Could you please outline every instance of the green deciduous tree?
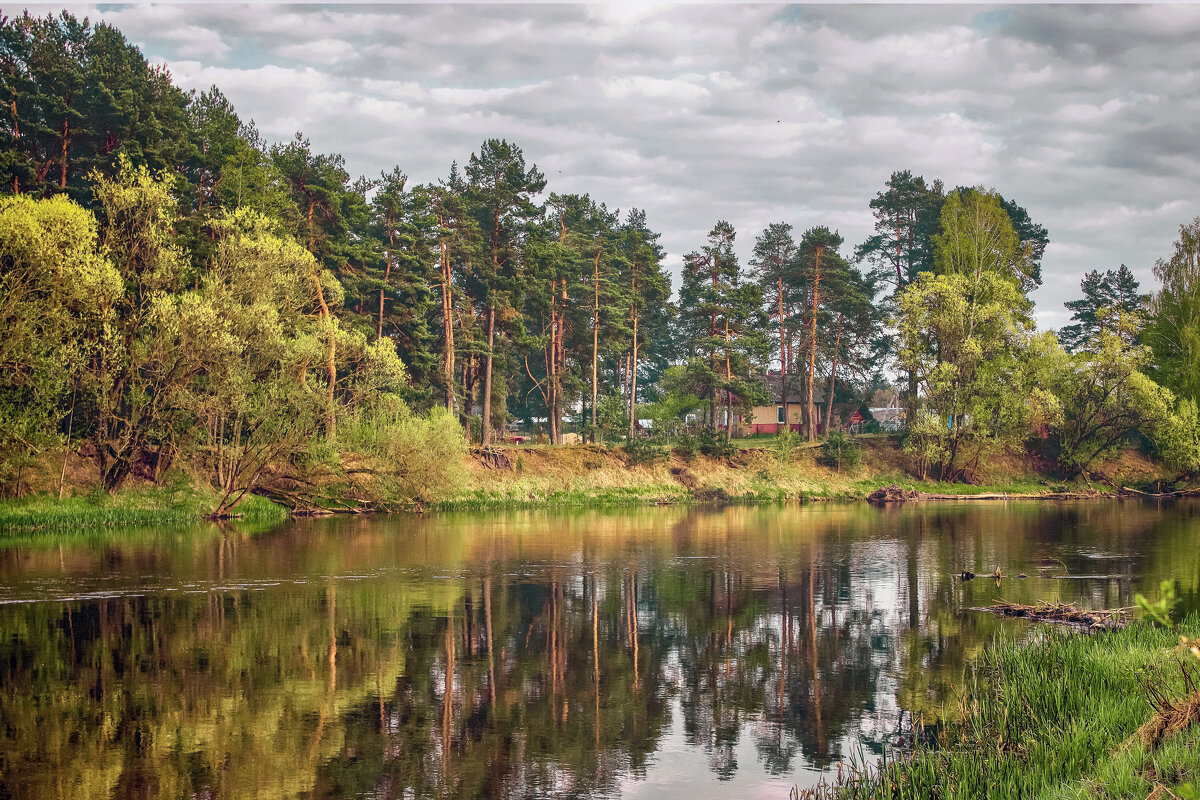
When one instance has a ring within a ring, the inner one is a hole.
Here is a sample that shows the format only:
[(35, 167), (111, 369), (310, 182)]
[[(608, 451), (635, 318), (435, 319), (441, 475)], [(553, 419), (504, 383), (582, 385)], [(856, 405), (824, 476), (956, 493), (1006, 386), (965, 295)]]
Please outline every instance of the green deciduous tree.
[(936, 238), (938, 273), (924, 273), (900, 295), (897, 322), (900, 333), (899, 365), (913, 375), (923, 393), (923, 410), (911, 424), (906, 447), (922, 461), (922, 473), (936, 466), (944, 479), (959, 479), (993, 448), (1027, 431), (1030, 385), (1027, 352), (1032, 329), (1031, 306), (1021, 289), (1028, 259), (996, 196), (974, 191), (950, 195), (943, 209), (941, 232)]
[(100, 222), (100, 241), (103, 252), (120, 274), (123, 290), (114, 302), (114, 322), (95, 331), (97, 348), (83, 376), (83, 387), (95, 412), (94, 437), (102, 480), (109, 489), (114, 488), (129, 474), (152, 440), (169, 440), (173, 421), (162, 401), (185, 376), (176, 368), (182, 355), (167, 348), (154, 325), (157, 300), (183, 288), (187, 262), (172, 233), (178, 215), (168, 181), (122, 158), (117, 175), (111, 179), (96, 172), (94, 189)]
[(78, 388), (78, 375), (97, 354), (101, 344), (96, 333), (115, 323), (115, 304), (124, 291), (120, 275), (100, 252), (95, 216), (63, 196), (40, 202), (24, 196), (0, 200), (0, 339), (0, 485), (12, 480), (16, 469), (47, 446), (60, 440), (60, 419), (69, 414), (64, 407), (68, 396)]
[(1086, 473), (1096, 461), (1114, 452), (1132, 432), (1139, 431), (1155, 440), (1160, 429), (1171, 424), (1174, 401), (1170, 391), (1158, 385), (1144, 374), (1150, 355), (1148, 347), (1129, 344), (1142, 325), (1136, 314), (1119, 315), (1112, 323), (1107, 320), (1108, 312), (1102, 309), (1096, 321), (1097, 332), (1074, 356), (1054, 346), (1044, 347), (1040, 356), (1046, 360), (1045, 379), (1039, 382), (1052, 396), (1045, 410), (1058, 462), (1068, 479)]
[(1152, 349), (1155, 363), (1154, 375), (1160, 382), (1182, 397), (1200, 401), (1200, 217), (1180, 227), (1180, 237), (1170, 258), (1158, 260), (1153, 271), (1163, 285), (1150, 304), (1151, 319), (1143, 338)]

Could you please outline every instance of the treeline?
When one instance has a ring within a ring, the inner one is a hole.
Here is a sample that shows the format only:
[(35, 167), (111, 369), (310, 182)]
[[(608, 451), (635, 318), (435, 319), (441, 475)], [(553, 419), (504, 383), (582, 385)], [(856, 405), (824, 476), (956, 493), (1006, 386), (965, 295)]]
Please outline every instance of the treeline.
[(570, 422), (587, 437), (634, 437), (636, 419), (650, 417), (668, 434), (689, 411), (731, 437), (737, 415), (769, 402), (761, 375), (775, 365), (799, 392), (807, 436), (832, 427), (834, 399), (859, 403), (889, 387), (888, 370), (897, 369), (910, 424), (907, 444), (923, 472), (968, 479), (990, 451), (1034, 438), (1073, 476), (1136, 433), (1184, 472), (1197, 468), (1196, 400), (1200, 396), (1195, 223), (1157, 270), (1165, 288), (1153, 300), (1142, 295), (1128, 270), (1089, 274), (1061, 340), (1034, 331), (1029, 293), (1039, 285), (1047, 232), (1011, 199), (896, 171), (872, 202), (876, 233), (850, 252), (838, 232), (818, 225), (796, 237), (787, 223), (772, 223), (757, 237), (748, 266), (738, 263), (733, 226), (722, 220), (685, 260), (676, 303), (657, 234), (639, 208), (621, 213), (586, 195), (557, 194), (516, 144), (491, 138), (435, 183), (414, 185), (400, 168), (352, 180), (340, 155), (315, 152), (305, 137), (270, 144), (218, 90), (185, 93), (110, 26), (63, 15), (0, 19), (0, 138), (0, 324), (8, 333), (0, 343), (0, 483), (19, 489), (21, 469), (64, 442), (93, 456), (110, 489), (134, 473), (156, 479), (180, 458), (203, 469), (222, 490), (221, 514), (265, 486), (293, 504), (335, 474), (339, 503), (383, 502), (437, 491), (467, 440), (494, 443), (512, 418), (535, 422), (557, 443)]

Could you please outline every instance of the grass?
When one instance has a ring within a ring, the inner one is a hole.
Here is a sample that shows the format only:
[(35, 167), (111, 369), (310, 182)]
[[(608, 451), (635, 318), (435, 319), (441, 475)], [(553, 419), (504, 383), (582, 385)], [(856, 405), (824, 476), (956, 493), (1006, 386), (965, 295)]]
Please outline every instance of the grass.
[[(923, 745), (914, 754), (869, 770), (851, 769), (839, 785), (818, 789), (810, 795), (823, 798), (1035, 798), (1046, 800), (1113, 798), (1146, 798), (1160, 783), (1168, 788), (1200, 782), (1200, 729), (1192, 726), (1150, 750), (1134, 734), (1154, 713), (1145, 682), (1150, 679), (1178, 698), (1184, 691), (1184, 680), (1174, 650), (1178, 634), (1139, 621), (1127, 629), (1085, 636), (1040, 627), (1030, 640), (999, 639), (970, 667), (956, 720), (936, 734), (936, 743)], [(1183, 632), (1194, 636), (1200, 629), (1200, 618), (1194, 615), (1180, 627)]]
[(909, 476), (899, 474), (890, 476), (874, 476), (869, 479), (857, 481), (853, 484), (852, 491), (860, 493), (864, 497), (875, 489), (892, 484), (930, 494), (962, 495), (991, 494), (1042, 494), (1066, 491), (1070, 487), (1061, 483), (1049, 483), (1029, 478), (1016, 478), (1010, 481), (981, 485), (916, 480)]
[(442, 511), (519, 509), (542, 507), (595, 507), (641, 505), (684, 502), (692, 499), (690, 494), (677, 485), (646, 485), (635, 487), (596, 487), (546, 491), (534, 487), (520, 486), (507, 490), (470, 490), (448, 499), (430, 504), (429, 509)]
[(767, 447), (775, 438), (767, 435), (750, 441), (759, 446), (739, 449), (731, 459), (700, 457), (688, 459), (663, 447), (663, 459), (651, 464), (632, 465), (622, 448), (537, 446), (506, 448), (513, 469), (492, 469), (473, 461), (468, 464), (468, 478), (461, 490), (428, 505), (435, 510), (502, 509), (545, 506), (623, 505), (671, 502), (732, 502), (859, 501), (875, 489), (894, 483), (933, 494), (971, 495), (984, 493), (1047, 494), (1063, 488), (1029, 472), (1023, 464), (999, 466), (986, 485), (976, 486), (915, 480), (904, 472), (904, 456), (893, 437), (865, 437), (863, 464), (839, 471), (817, 463), (813, 448), (802, 448), (783, 467)]
[[(217, 507), (218, 499), (211, 491), (195, 488), (182, 478), (165, 485), (123, 490), (111, 495), (100, 491), (58, 499), (55, 495), (41, 494), (17, 500), (0, 500), (0, 532), (59, 531), (93, 527), (138, 526), (197, 522)], [(250, 496), (236, 509), (241, 518), (256, 521), (281, 521), (290, 517), (288, 510), (262, 497)]]

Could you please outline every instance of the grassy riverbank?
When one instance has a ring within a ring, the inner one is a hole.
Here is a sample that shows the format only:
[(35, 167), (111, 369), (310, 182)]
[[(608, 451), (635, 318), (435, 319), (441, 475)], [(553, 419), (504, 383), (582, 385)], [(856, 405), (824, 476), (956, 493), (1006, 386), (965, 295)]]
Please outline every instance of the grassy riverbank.
[[(63, 531), (82, 528), (190, 523), (203, 519), (220, 502), (215, 492), (182, 481), (162, 486), (146, 486), (123, 490), (111, 495), (100, 491), (60, 498), (52, 494), (39, 494), (17, 500), (0, 500), (0, 532), (39, 531)], [(240, 518), (264, 522), (285, 520), (291, 515), (287, 509), (261, 497), (251, 496), (238, 509)]]
[[(1043, 495), (1071, 491), (1100, 493), (1113, 488), (1110, 484), (1066, 483), (1044, 472), (1028, 457), (1017, 454), (997, 456), (980, 470), (980, 485), (918, 480), (896, 437), (860, 437), (863, 449), (860, 464), (840, 469), (820, 464), (818, 447), (803, 447), (782, 462), (770, 446), (770, 439), (743, 440), (730, 458), (686, 457), (665, 450), (657, 464), (636, 463), (622, 448), (527, 446), (499, 447), (507, 467), (478, 456), (467, 458), (465, 484), (430, 506), (442, 510), (693, 502), (717, 500), (747, 502), (834, 500), (862, 500), (877, 488), (893, 484), (926, 493), (950, 495), (997, 494)], [(1163, 477), (1155, 464), (1131, 451), (1103, 466), (1106, 474), (1118, 485), (1145, 486)]]
[[(879, 487), (893, 485), (933, 495), (1003, 494), (1033, 496), (1064, 492), (1099, 493), (1112, 485), (1067, 484), (1038, 470), (1034, 460), (1018, 453), (994, 457), (979, 473), (980, 485), (916, 480), (896, 437), (858, 438), (862, 450), (859, 464), (838, 469), (821, 463), (819, 447), (802, 447), (781, 461), (768, 438), (741, 441), (730, 457), (683, 456), (663, 448), (652, 464), (641, 462), (621, 447), (573, 446), (501, 446), (489, 451), (496, 459), (479, 452), (463, 456), (462, 469), (418, 506), (430, 510), (489, 510), (543, 507), (575, 507), (720, 502), (860, 501)], [(0, 530), (58, 530), (94, 526), (133, 525), (191, 522), (203, 518), (217, 507), (220, 497), (200, 479), (175, 471), (157, 485), (141, 479), (111, 495), (94, 488), (97, 480), (93, 463), (73, 454), (62, 501), (57, 499), (58, 469), (31, 470), (27, 484), (35, 494), (19, 500), (0, 500)], [(1103, 467), (1114, 483), (1145, 487), (1163, 477), (1155, 464), (1131, 451)], [(242, 517), (260, 520), (283, 520), (288, 510), (262, 497), (250, 497), (236, 511)], [(319, 490), (309, 500), (318, 511), (324, 507)], [(345, 502), (328, 504), (329, 511), (346, 511)]]
[[(956, 721), (937, 733), (938, 743), (868, 774), (850, 773), (841, 784), (811, 793), (819, 798), (1036, 798), (1047, 800), (1098, 798), (1147, 798), (1161, 786), (1189, 798), (1187, 783), (1200, 788), (1200, 725), (1194, 725), (1151, 746), (1138, 737), (1138, 729), (1156, 713), (1145, 684), (1147, 680), (1175, 700), (1188, 696), (1179, 662), (1200, 675), (1200, 663), (1175, 652), (1179, 634), (1141, 622), (1122, 630), (1086, 636), (1042, 626), (1027, 641), (999, 640), (971, 667)], [(1200, 618), (1194, 615), (1181, 626), (1181, 632), (1194, 636), (1200, 632)], [(1175, 795), (1162, 793), (1152, 796), (1164, 800)]]

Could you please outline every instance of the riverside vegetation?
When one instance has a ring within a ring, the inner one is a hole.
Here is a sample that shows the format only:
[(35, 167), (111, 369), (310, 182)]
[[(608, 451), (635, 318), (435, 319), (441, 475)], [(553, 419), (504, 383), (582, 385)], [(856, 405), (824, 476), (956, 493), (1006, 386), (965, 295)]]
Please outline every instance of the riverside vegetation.
[[(1144, 295), (1128, 268), (1087, 273), (1069, 325), (1058, 333), (1035, 331), (1032, 299), (1049, 233), (1014, 201), (981, 187), (953, 188), (898, 170), (870, 202), (876, 233), (849, 252), (838, 232), (818, 224), (795, 237), (788, 223), (770, 223), (756, 239), (748, 267), (734, 253), (735, 229), (722, 220), (684, 261), (675, 300), (658, 237), (640, 208), (622, 214), (587, 195), (548, 193), (545, 177), (514, 143), (491, 138), (439, 182), (413, 186), (400, 168), (352, 180), (340, 155), (317, 153), (306, 138), (268, 143), (217, 89), (185, 93), (115, 28), (63, 14), (0, 18), (0, 191), (0, 492), (16, 501), (2, 512), (6, 521), (107, 521), (271, 513), (265, 502), (300, 511), (366, 511), (474, 503), (670, 499), (683, 495), (769, 497), (852, 495), (879, 475), (855, 464), (864, 447), (839, 431), (844, 419), (875, 402), (903, 404), (910, 423), (886, 475), (955, 485), (982, 484), (997, 461), (1024, 461), (1008, 478), (1084, 485), (1113, 476), (1103, 467), (1131, 446), (1154, 460), (1154, 488), (1186, 486), (1200, 466), (1200, 268), (1200, 220), (1183, 226), (1172, 254), (1155, 262), (1161, 290)], [(578, 457), (574, 475), (533, 452), (502, 457), (516, 478), (479, 477), (513, 419), (558, 445), (571, 425), (584, 440), (617, 448)], [(781, 405), (800, 399), (799, 437), (737, 444), (738, 419), (767, 403), (763, 374), (776, 363), (783, 376)], [(619, 456), (630, 478), (602, 481)], [(642, 441), (642, 419), (653, 419), (653, 440)]]
[(1200, 617), (1193, 613), (1177, 626), (1169, 618), (1175, 582), (1165, 581), (1161, 600), (1152, 604), (1138, 594), (1138, 602), (1148, 613), (1147, 619), (1126, 628), (1083, 636), (1043, 629), (1020, 639), (1001, 637), (970, 664), (959, 707), (949, 722), (933, 731), (913, 751), (877, 765), (853, 762), (835, 780), (800, 795), (812, 798), (1043, 798), (1057, 800), (1100, 798), (1200, 798), (1200, 761), (1195, 724), (1200, 723), (1200, 650), (1194, 637), (1200, 634)]

